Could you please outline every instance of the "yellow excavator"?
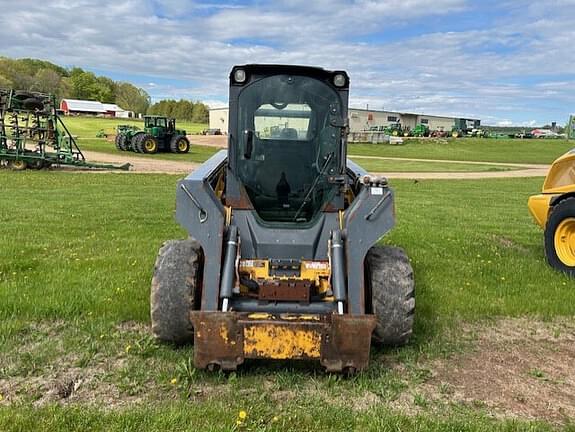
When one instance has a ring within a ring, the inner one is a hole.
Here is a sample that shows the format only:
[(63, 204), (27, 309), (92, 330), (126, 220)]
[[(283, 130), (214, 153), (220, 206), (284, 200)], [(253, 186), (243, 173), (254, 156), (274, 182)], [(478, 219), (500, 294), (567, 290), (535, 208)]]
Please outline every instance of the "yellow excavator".
[[(541, 193), (530, 197), (528, 201), (529, 210), (538, 225), (544, 229), (544, 238), (545, 252), (548, 263), (553, 267), (575, 277), (575, 149), (572, 149), (554, 161), (546, 177)], [(575, 116), (572, 116), (569, 125), (569, 137), (575, 129)]]

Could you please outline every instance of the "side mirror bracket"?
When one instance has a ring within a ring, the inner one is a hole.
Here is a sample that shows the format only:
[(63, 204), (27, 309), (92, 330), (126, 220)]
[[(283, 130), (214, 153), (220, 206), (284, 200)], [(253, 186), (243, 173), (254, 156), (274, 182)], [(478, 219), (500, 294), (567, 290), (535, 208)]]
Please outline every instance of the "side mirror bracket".
[(247, 159), (251, 159), (253, 151), (253, 140), (254, 134), (253, 130), (251, 130), (247, 129), (243, 131), (243, 140), (244, 158)]

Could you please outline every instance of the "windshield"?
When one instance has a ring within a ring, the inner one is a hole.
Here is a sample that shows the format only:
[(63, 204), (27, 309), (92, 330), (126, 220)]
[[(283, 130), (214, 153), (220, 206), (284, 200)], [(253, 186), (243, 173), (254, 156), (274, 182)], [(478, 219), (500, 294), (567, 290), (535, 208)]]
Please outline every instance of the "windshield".
[(237, 173), (245, 187), (256, 210), (261, 218), (268, 221), (295, 222), (309, 222), (333, 195), (335, 187), (327, 181), (329, 175), (337, 174), (340, 161), (340, 146), (341, 132), (339, 128), (331, 125), (334, 119), (342, 119), (342, 110), (339, 95), (331, 87), (319, 80), (303, 76), (278, 75), (260, 79), (243, 89), (239, 96), (238, 131), (236, 136), (241, 137), (237, 150)]
[(308, 104), (288, 104), (281, 109), (275, 107), (271, 104), (266, 104), (259, 107), (256, 111), (254, 116), (255, 130), (258, 138), (264, 140), (274, 139), (281, 140), (294, 140), (303, 141), (308, 139), (311, 110)]

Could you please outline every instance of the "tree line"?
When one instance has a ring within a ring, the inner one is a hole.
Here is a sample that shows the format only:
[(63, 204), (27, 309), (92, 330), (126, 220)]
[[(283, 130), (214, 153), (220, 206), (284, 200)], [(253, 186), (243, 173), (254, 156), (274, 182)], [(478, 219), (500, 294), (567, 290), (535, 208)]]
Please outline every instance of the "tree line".
[(43, 60), (31, 59), (11, 59), (0, 56), (0, 87), (54, 94), (58, 100), (66, 98), (77, 99), (94, 100), (104, 103), (114, 103), (126, 110), (132, 111), (138, 114), (146, 114), (163, 115), (183, 120), (198, 122), (208, 122), (208, 107), (200, 101), (195, 102), (184, 100), (163, 100), (153, 104), (149, 95), (144, 89), (139, 88), (128, 82), (116, 81), (104, 76), (98, 76), (91, 72), (75, 67), (68, 69)]
[(199, 123), (208, 123), (209, 109), (203, 102), (193, 102), (188, 100), (180, 99), (179, 101), (173, 100), (163, 100), (153, 104), (148, 110), (148, 114), (164, 116)]

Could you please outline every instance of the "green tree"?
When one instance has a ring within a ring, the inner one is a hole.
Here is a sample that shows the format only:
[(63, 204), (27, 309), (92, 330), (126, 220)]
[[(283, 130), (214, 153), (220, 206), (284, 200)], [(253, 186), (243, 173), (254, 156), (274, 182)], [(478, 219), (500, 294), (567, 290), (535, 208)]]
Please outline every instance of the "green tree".
[(97, 83), (96, 78), (94, 74), (90, 72), (86, 72), (79, 68), (73, 68), (70, 73), (70, 97), (77, 99), (91, 99), (93, 94), (93, 90)]
[(60, 96), (61, 90), (61, 80), (62, 78), (60, 74), (54, 70), (50, 68), (46, 68), (44, 69), (40, 69), (34, 76), (34, 81), (32, 85), (31, 90), (37, 91), (45, 93), (54, 94)]
[(209, 110), (207, 106), (201, 102), (196, 102), (194, 105), (192, 121), (198, 123), (207, 123), (209, 118)]
[(177, 119), (184, 120), (188, 120), (188, 121), (192, 119), (193, 111), (194, 104), (190, 101), (182, 99), (176, 103), (172, 113), (172, 116)]
[(115, 82), (111, 79), (107, 77), (100, 76), (96, 77), (96, 81), (92, 87), (91, 91), (92, 93), (92, 98), (99, 101), (103, 103), (114, 103), (116, 98), (116, 86)]
[(146, 91), (131, 84), (126, 82), (121, 82), (116, 84), (116, 103), (123, 109), (143, 114), (147, 112), (150, 105), (150, 97)]

